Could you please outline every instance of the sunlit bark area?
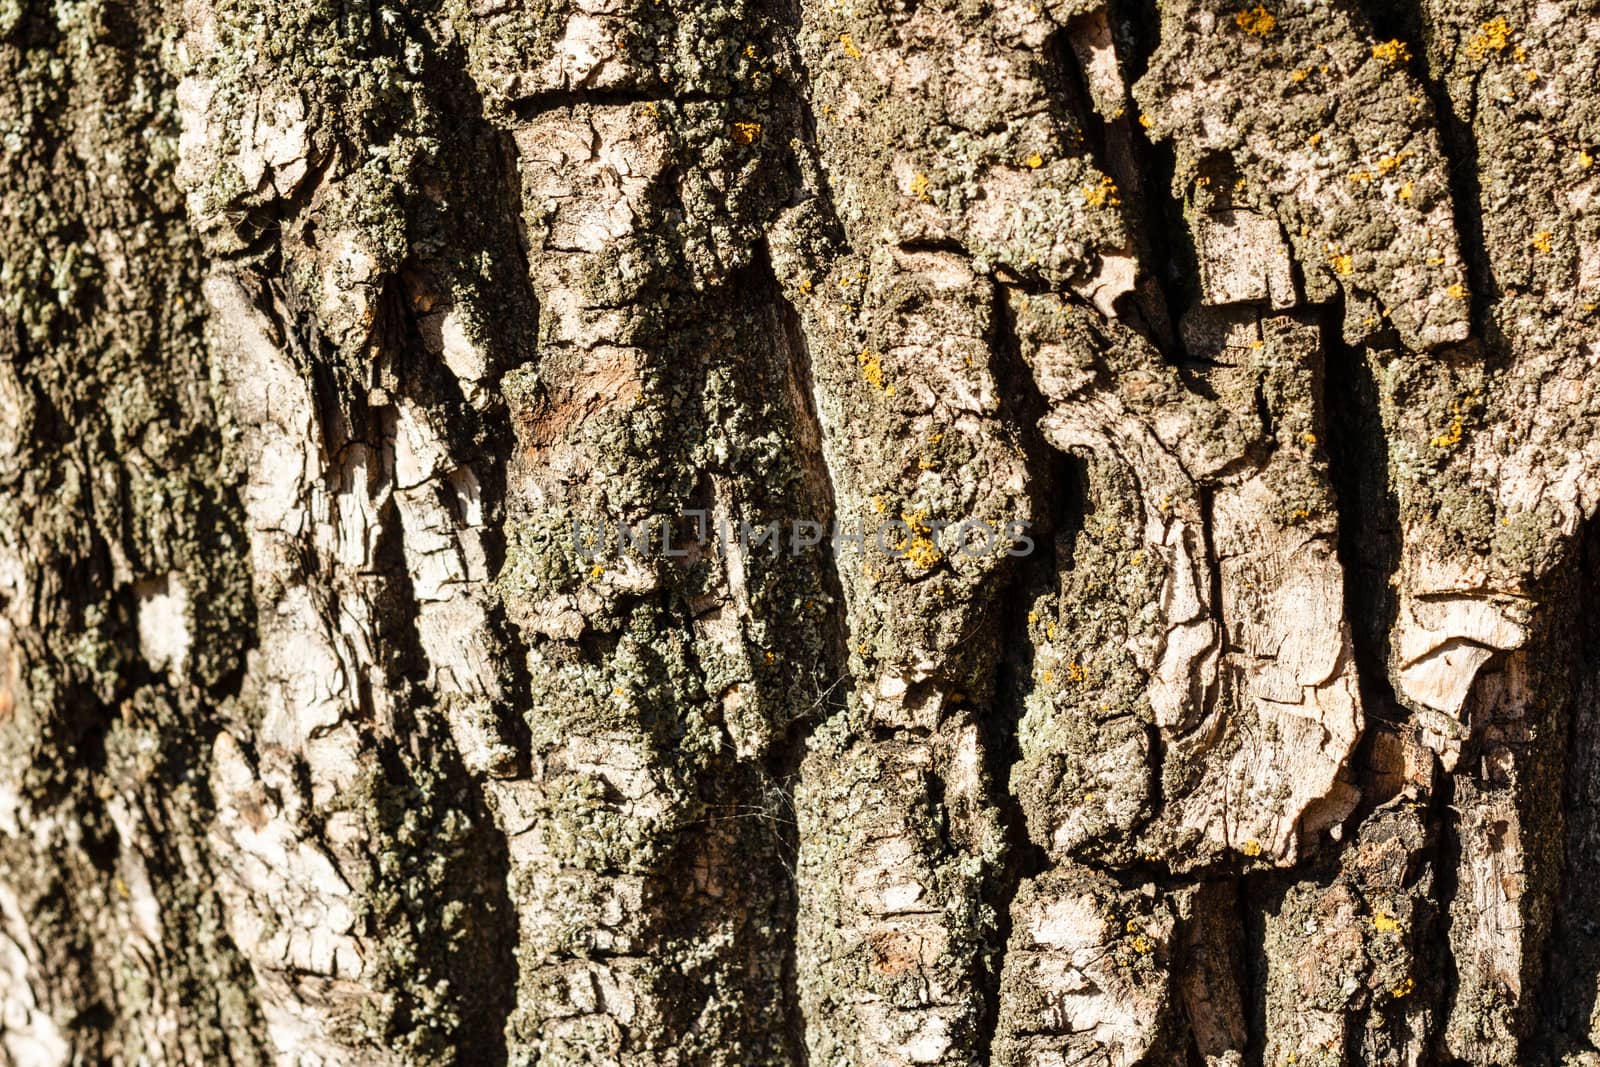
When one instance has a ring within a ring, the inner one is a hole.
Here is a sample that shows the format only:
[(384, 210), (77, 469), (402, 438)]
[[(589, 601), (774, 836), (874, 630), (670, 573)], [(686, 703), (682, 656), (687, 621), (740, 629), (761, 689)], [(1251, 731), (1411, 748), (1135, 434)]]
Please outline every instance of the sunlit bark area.
[(1575, 0), (593, 0), (0, 0), (0, 1067), (209, 1064), (698, 1067), (1258, 1067), (1600, 1064), (1600, 373), (1600, 10)]

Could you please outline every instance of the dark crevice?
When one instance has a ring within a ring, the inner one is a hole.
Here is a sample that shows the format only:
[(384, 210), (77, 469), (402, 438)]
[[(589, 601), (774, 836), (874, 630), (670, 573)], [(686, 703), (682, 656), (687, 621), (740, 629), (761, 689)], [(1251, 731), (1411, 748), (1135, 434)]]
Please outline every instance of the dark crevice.
[(509, 107), (518, 123), (529, 123), (549, 112), (582, 107), (623, 107), (647, 103), (674, 104), (709, 102), (720, 102), (723, 98), (713, 93), (696, 92), (674, 93), (662, 90), (619, 89), (613, 90), (591, 89), (567, 89), (511, 101)]
[[(822, 447), (823, 433), (816, 401), (816, 386), (809, 344), (798, 312), (785, 297), (773, 273), (768, 250), (763, 246), (756, 255), (768, 301), (779, 321), (775, 333), (799, 409), (789, 412), (808, 510), (814, 520), (830, 528), (836, 514), (835, 495), (831, 471)], [(830, 605), (818, 633), (824, 658), (817, 666), (818, 698), (808, 709), (791, 720), (766, 762), (778, 792), (777, 799), (792, 812), (794, 792), (811, 732), (817, 723), (846, 708), (850, 691), (848, 636), (844, 613), (844, 593), (834, 552), (825, 550), (816, 553), (815, 577)], [(784, 925), (783, 993), (788, 1023), (787, 1050), (790, 1062), (802, 1067), (809, 1062), (807, 1023), (801, 1000), (798, 960), (798, 887), (795, 876), (800, 845), (796, 818), (785, 821), (778, 846), (785, 874), (783, 914), (776, 919)]]
[[(1490, 337), (1490, 310), (1501, 296), (1484, 239), (1482, 197), (1478, 174), (1478, 146), (1469, 120), (1461, 118), (1453, 104), (1442, 73), (1430, 64), (1428, 44), (1435, 33), (1421, 0), (1356, 0), (1377, 38), (1403, 40), (1413, 56), (1406, 65), (1424, 87), (1437, 117), (1437, 126), (1446, 163), (1457, 234), (1471, 294), (1472, 335), (1482, 338)], [(1468, 91), (1467, 106), (1472, 106), (1471, 95), (1478, 91), (1475, 82)]]
[(982, 985), (984, 1003), (978, 1057), (988, 1063), (999, 1014), (1000, 982), (1011, 932), (1011, 904), (1022, 882), (1046, 871), (1051, 865), (1045, 850), (1031, 840), (1021, 802), (1010, 786), (1011, 770), (1021, 758), (1019, 727), (1025, 700), (1034, 680), (1034, 643), (1027, 624), (1031, 604), (1058, 591), (1059, 571), (1071, 564), (1074, 543), (1083, 526), (1086, 479), (1082, 461), (1049, 445), (1037, 426), (1049, 409), (1023, 357), (1004, 286), (996, 286), (992, 367), (1005, 405), (1001, 415), (1007, 425), (1016, 427), (1026, 461), (1033, 519), (1028, 533), (1035, 543), (1032, 554), (1017, 559), (997, 603), (1004, 606), (997, 621), (1001, 651), (988, 701), (990, 713), (979, 718), (987, 778), (1007, 844), (1006, 865), (988, 885), (986, 899), (996, 918), (995, 942)]
[[(1155, 290), (1141, 295), (1138, 315), (1128, 321), (1155, 344), (1169, 363), (1182, 363), (1187, 357), (1181, 327), (1182, 313), (1199, 302), (1197, 253), (1182, 201), (1175, 193), (1176, 152), (1170, 143), (1153, 141), (1142, 124), (1136, 121), (1124, 123), (1134, 172), (1141, 176), (1137, 199), (1142, 213), (1138, 220), (1139, 257), (1144, 278), (1140, 288)], [(1108, 9), (1119, 59), (1128, 85), (1133, 85), (1147, 72), (1150, 60), (1160, 43), (1160, 12), (1153, 0), (1115, 0)], [(1139, 318), (1151, 320), (1141, 326)]]
[(1108, 153), (1108, 124), (1095, 108), (1086, 76), (1072, 46), (1071, 36), (1082, 29), (1085, 20), (1080, 18), (1050, 35), (1042, 49), (1046, 86), (1053, 96), (1056, 112), (1080, 131), (1091, 158), (1103, 172), (1111, 175), (1114, 171)]
[(1348, 345), (1342, 336), (1342, 298), (1320, 309), (1321, 350), (1324, 355), (1322, 402), (1323, 434), (1338, 521), (1337, 553), (1343, 577), (1345, 619), (1349, 623), (1361, 704), (1369, 723), (1352, 758), (1363, 801), (1356, 815), (1361, 818), (1393, 795), (1376, 790), (1370, 770), (1375, 764), (1375, 746), (1386, 741), (1377, 732), (1407, 730), (1410, 715), (1397, 698), (1388, 673), (1388, 647), (1398, 608), (1392, 582), (1400, 561), (1401, 535), (1398, 499), (1389, 479), (1390, 459), (1372, 350)]
[(1541, 985), (1538, 1018), (1547, 1022), (1543, 1037), (1549, 1062), (1579, 1062), (1595, 1053), (1591, 1023), (1600, 1004), (1600, 869), (1600, 826), (1595, 825), (1600, 807), (1600, 522), (1588, 521), (1577, 542), (1575, 606), (1571, 617), (1577, 618), (1574, 699), (1564, 747), (1566, 763), (1562, 808), (1566, 816), (1564, 884), (1557, 898), (1553, 930), (1545, 961), (1546, 981)]

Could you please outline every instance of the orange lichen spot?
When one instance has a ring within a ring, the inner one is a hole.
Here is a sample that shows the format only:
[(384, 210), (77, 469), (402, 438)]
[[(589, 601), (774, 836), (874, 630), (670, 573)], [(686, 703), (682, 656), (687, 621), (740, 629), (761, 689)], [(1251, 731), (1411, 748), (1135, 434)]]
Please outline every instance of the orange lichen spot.
[(1430, 443), (1433, 447), (1441, 449), (1451, 448), (1461, 443), (1464, 427), (1459, 416), (1453, 419), (1448, 429), (1430, 439)]
[(925, 570), (935, 565), (943, 556), (937, 546), (927, 537), (919, 536), (913, 538), (910, 546), (905, 553), (906, 558), (918, 567)]
[(1584, 169), (1588, 169), (1594, 164), (1594, 159), (1592, 155), (1585, 150), (1580, 149), (1578, 156), (1578, 162), (1580, 167)]
[(1525, 72), (1525, 78), (1530, 84), (1538, 81), (1540, 76), (1537, 70), (1531, 69)]
[(1353, 274), (1354, 262), (1352, 253), (1330, 248), (1329, 255), (1329, 261), (1335, 272), (1342, 276), (1349, 276)]
[(598, 564), (594, 564), (591, 568), (589, 573), (591, 578), (598, 578), (604, 575), (605, 571), (604, 567)]
[(1381, 173), (1386, 174), (1390, 173), (1399, 167), (1411, 154), (1410, 152), (1402, 152), (1395, 155), (1381, 158), (1378, 163), (1378, 168)]
[(1078, 663), (1074, 662), (1069, 664), (1066, 669), (1068, 678), (1075, 683), (1082, 683), (1086, 681), (1088, 676), (1086, 668)]
[(1276, 25), (1276, 18), (1263, 5), (1259, 4), (1253, 8), (1242, 10), (1235, 14), (1235, 24), (1248, 35), (1265, 38), (1272, 32)]
[(1113, 179), (1108, 176), (1103, 176), (1097, 185), (1084, 185), (1082, 189), (1087, 205), (1093, 207), (1100, 207), (1108, 204), (1115, 206), (1120, 204), (1117, 187)]
[(1480, 25), (1478, 33), (1471, 38), (1467, 45), (1467, 55), (1474, 60), (1481, 60), (1487, 57), (1490, 52), (1502, 52), (1509, 46), (1511, 29), (1505, 17), (1501, 16)]
[(931, 183), (928, 177), (922, 173), (918, 173), (912, 179), (909, 186), (909, 194), (925, 202), (932, 201), (928, 191)]
[(1415, 983), (1414, 979), (1408, 976), (1401, 982), (1390, 990), (1392, 997), (1396, 999), (1404, 998), (1413, 992), (1415, 988)]
[(1138, 118), (1139, 123), (1142, 128), (1149, 129), (1154, 125), (1151, 119), (1146, 115), (1140, 114)]
[(862, 54), (855, 44), (852, 35), (848, 32), (844, 32), (839, 35), (839, 42), (845, 54), (852, 58), (857, 59), (861, 58)]
[(1348, 173), (1347, 179), (1358, 184), (1371, 182), (1375, 176), (1370, 170), (1359, 169)]
[(1315, 446), (1319, 440), (1314, 433), (1308, 432), (1302, 433), (1302, 442), (1308, 446)]
[(1542, 253), (1549, 253), (1552, 249), (1552, 233), (1549, 231), (1539, 231), (1532, 239), (1530, 243), (1533, 248)]
[(1408, 47), (1404, 41), (1393, 39), (1372, 46), (1372, 56), (1392, 64), (1399, 64), (1409, 61), (1412, 57)]
[(1038, 153), (1033, 153), (1026, 158), (1025, 165), (1031, 169), (1037, 169), (1043, 165), (1043, 157)]
[(1313, 135), (1307, 139), (1307, 143), (1308, 147), (1317, 147), (1321, 142), (1323, 136), (1320, 132)]
[(747, 44), (743, 50), (743, 53), (746, 58), (753, 60), (759, 58), (759, 53), (757, 47), (753, 44)]
[(1400, 199), (1410, 201), (1413, 197), (1413, 183), (1409, 180), (1403, 184), (1398, 193)]
[(736, 143), (743, 145), (753, 144), (759, 137), (763, 126), (757, 122), (735, 122), (733, 126), (733, 138)]
[(880, 356), (869, 348), (865, 348), (858, 354), (858, 364), (861, 369), (863, 377), (872, 387), (880, 391), (886, 390), (884, 373)]
[(1304, 69), (1296, 69), (1290, 73), (1289, 77), (1292, 82), (1297, 84), (1302, 83), (1309, 77), (1309, 72)]
[(1240, 850), (1245, 856), (1253, 858), (1260, 856), (1263, 852), (1263, 847), (1258, 840), (1253, 838), (1247, 840), (1240, 845)]
[(1447, 288), (1446, 293), (1453, 298), (1463, 300), (1467, 299), (1468, 295), (1466, 287), (1460, 283), (1454, 283)]
[(1373, 918), (1373, 927), (1380, 932), (1399, 932), (1402, 928), (1402, 924), (1397, 920), (1383, 912), (1377, 912)]

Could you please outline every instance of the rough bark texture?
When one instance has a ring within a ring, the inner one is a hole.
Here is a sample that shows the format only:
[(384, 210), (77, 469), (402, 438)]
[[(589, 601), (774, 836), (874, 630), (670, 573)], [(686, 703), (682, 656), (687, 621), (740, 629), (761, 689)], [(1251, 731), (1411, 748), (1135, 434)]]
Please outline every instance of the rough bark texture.
[[(167, 0), (0, 0), (0, 1064), (1032, 1066), (1600, 1064), (1600, 534), (1600, 12), (1579, 0), (1159, 0)], [(1027, 524), (1033, 551), (961, 550), (939, 534), (961, 520)], [(866, 544), (802, 544), (795, 521), (868, 531)], [(691, 514), (737, 533), (669, 555)], [(622, 521), (649, 536), (597, 549), (572, 533)]]

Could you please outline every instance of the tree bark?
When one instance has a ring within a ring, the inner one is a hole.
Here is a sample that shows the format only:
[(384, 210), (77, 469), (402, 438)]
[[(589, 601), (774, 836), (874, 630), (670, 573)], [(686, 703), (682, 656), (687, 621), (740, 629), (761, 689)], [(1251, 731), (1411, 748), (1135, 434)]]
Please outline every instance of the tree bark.
[(1577, 0), (1159, 0), (425, 0), (409, 5), (281, 0), (9, 0), (0, 19), (0, 977), (0, 1065), (1028, 1065), (1600, 1064), (1600, 292), (1600, 11)]

